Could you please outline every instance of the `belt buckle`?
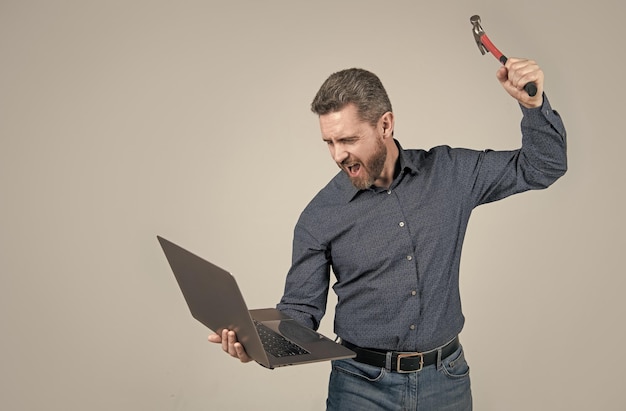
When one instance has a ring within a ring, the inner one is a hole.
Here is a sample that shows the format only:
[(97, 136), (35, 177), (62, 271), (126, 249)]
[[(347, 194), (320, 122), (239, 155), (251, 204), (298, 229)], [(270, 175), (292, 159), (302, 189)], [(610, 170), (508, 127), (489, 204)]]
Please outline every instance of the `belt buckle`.
[[(401, 373), (405, 373), (418, 372), (422, 370), (424, 365), (424, 353), (415, 352), (413, 353), (400, 353), (397, 355), (396, 372)], [(420, 358), (419, 363), (419, 368), (415, 370), (407, 371), (401, 369), (401, 360), (404, 358), (410, 358), (413, 357), (418, 357)]]

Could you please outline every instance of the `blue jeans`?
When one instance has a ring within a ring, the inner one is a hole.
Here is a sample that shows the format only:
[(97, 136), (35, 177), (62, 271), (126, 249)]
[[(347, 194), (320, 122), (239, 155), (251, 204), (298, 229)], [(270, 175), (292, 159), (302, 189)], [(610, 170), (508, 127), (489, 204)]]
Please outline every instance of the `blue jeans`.
[(327, 411), (377, 410), (472, 411), (472, 404), (469, 371), (462, 346), (453, 353), (442, 360), (440, 351), (437, 364), (425, 367), (421, 371), (403, 374), (357, 362), (352, 359), (332, 361), (332, 369), (330, 377), (327, 404)]

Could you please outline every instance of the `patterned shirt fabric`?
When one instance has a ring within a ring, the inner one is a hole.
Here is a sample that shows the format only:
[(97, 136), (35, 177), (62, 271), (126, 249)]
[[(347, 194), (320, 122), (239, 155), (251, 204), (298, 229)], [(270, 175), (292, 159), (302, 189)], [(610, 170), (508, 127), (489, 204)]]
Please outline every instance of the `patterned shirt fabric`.
[(560, 117), (544, 95), (544, 106), (534, 109), (522, 108), (522, 148), (513, 151), (474, 150), (441, 146), (428, 150), (404, 150), (396, 140), (399, 151), (399, 172), (389, 188), (356, 189), (342, 170), (312, 200), (301, 214), (294, 231), (292, 266), (287, 276), (284, 294), (276, 308), (316, 330), (325, 312), (332, 272), (335, 278), (333, 289), (338, 298), (334, 326), (337, 336), (360, 347), (400, 351), (427, 351), (447, 343), (462, 330), (464, 323), (459, 290), (459, 271), (462, 246), (471, 213), (476, 206), (502, 199), (516, 193), (547, 187), (566, 172), (566, 132)]

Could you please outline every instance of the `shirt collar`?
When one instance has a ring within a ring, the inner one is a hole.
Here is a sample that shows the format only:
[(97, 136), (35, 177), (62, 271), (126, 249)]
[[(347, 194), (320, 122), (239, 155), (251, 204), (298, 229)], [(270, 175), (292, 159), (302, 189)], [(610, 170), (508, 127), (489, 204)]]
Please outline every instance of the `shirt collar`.
[[(399, 151), (399, 155), (400, 169), (401, 171), (400, 176), (402, 173), (402, 171), (410, 172), (414, 173), (418, 173), (419, 170), (416, 164), (409, 159), (405, 151), (397, 140), (393, 139)], [(393, 181), (395, 182), (398, 178)], [(394, 185), (392, 182), (392, 186)]]

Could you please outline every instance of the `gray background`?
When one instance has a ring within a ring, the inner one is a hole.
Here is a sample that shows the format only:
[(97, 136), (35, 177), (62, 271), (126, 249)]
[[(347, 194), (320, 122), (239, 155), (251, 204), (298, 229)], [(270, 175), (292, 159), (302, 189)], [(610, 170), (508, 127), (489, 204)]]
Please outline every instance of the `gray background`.
[[(290, 259), (292, 229), (303, 206), (338, 171), (321, 140), (316, 117), (308, 111), (310, 101), (324, 79), (333, 71), (354, 66), (370, 69), (381, 77), (395, 106), (396, 136), (405, 147), (426, 148), (441, 144), (482, 149), (509, 149), (518, 147), (520, 111), (494, 78), (499, 63), (490, 55), (481, 56), (472, 38), (469, 16), (480, 13), (485, 30), (506, 55), (534, 57), (546, 72), (546, 92), (565, 120), (569, 135), (569, 173), (547, 191), (528, 193), (478, 208), (469, 226), (462, 262), (462, 296), (467, 322), (462, 338), (472, 370), (475, 410), (623, 410), (624, 284), (624, 192), (622, 154), (626, 148), (621, 126), (624, 108), (623, 2), (606, 0), (592, 2), (495, 0), (431, 2), (401, 1), (5, 1), (0, 1), (0, 355), (0, 408), (10, 410), (95, 410), (324, 409), (329, 363), (268, 371), (255, 364), (240, 365), (207, 341), (208, 330), (191, 318), (155, 237), (161, 234), (235, 272), (251, 308), (273, 306), (280, 298)], [(332, 336), (333, 297), (321, 330)]]

